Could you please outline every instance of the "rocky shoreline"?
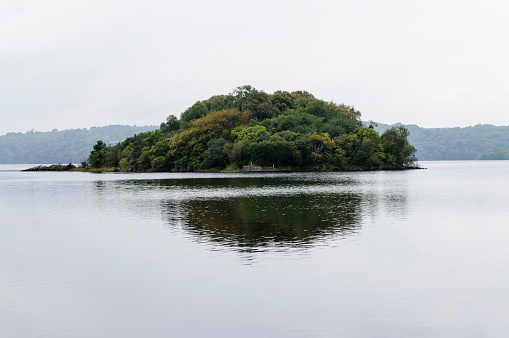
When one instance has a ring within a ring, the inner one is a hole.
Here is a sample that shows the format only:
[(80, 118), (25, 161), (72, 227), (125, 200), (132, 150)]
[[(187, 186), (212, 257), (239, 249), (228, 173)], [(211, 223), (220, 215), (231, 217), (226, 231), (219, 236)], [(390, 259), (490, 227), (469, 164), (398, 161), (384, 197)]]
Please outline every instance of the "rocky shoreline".
[(75, 166), (71, 164), (66, 165), (58, 164), (51, 164), (53, 165), (45, 166), (41, 165), (34, 167), (22, 170), (23, 171), (69, 171), (75, 168)]

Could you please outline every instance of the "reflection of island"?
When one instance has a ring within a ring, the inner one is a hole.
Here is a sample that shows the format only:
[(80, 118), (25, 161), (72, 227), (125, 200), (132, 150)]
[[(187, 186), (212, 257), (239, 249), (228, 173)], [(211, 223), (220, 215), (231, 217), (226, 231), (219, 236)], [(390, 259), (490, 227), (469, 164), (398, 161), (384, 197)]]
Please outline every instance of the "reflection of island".
[(296, 247), (309, 245), (335, 235), (345, 235), (351, 233), (360, 226), (361, 214), (361, 195), (350, 194), (328, 194), (310, 195), (306, 194), (263, 196), (249, 196), (209, 199), (194, 199), (167, 203), (165, 212), (168, 218), (168, 222), (174, 222), (176, 216), (186, 231), (201, 240), (205, 239), (224, 246), (241, 248), (245, 250), (267, 247)]
[[(380, 221), (383, 217), (402, 218), (407, 214), (406, 175), (399, 173), (338, 174), (334, 173), (285, 173), (264, 175), (252, 174), (176, 174), (166, 178), (152, 179), (144, 176), (139, 179), (124, 179), (108, 181), (97, 181), (95, 187), (98, 193), (98, 207), (117, 207), (123, 211), (128, 210), (140, 217), (153, 217), (162, 213), (164, 223), (170, 229), (184, 230), (185, 234), (198, 242), (210, 244), (216, 248), (228, 248), (236, 251), (251, 252), (277, 250), (315, 246), (333, 238), (348, 236), (358, 231), (362, 224)], [(122, 175), (110, 177), (122, 178)]]

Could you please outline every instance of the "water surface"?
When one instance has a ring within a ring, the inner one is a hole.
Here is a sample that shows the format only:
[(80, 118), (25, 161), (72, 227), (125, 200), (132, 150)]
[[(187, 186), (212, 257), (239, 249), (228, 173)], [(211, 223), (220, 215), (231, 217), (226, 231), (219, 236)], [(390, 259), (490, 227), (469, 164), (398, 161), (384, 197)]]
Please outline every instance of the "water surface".
[(503, 337), (509, 328), (509, 268), (509, 229), (507, 225), (509, 198), (509, 162), (422, 162), (428, 170), (346, 173), (180, 174), (96, 174), (86, 173), (18, 172), (19, 166), (0, 166), (0, 327), (3, 336), (14, 337), (303, 337), (374, 336)]

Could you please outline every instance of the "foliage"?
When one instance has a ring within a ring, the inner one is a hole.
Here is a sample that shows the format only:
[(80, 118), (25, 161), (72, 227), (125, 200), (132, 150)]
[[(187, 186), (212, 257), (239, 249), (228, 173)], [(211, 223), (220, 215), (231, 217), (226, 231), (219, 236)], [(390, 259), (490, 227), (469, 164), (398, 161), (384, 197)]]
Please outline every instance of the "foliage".
[(166, 122), (161, 123), (160, 128), (160, 132), (166, 135), (167, 135), (179, 129), (181, 124), (177, 117), (173, 115), (169, 115), (166, 121)]
[(99, 140), (93, 147), (93, 149), (90, 154), (88, 161), (89, 162), (91, 167), (94, 168), (100, 168), (105, 166), (106, 164), (106, 151), (108, 147), (107, 146), (102, 140)]
[(197, 102), (187, 109), (181, 114), (181, 120), (186, 123), (199, 118), (208, 114), (209, 112), (207, 105), (204, 102), (198, 101)]
[(383, 148), (386, 154), (389, 165), (396, 167), (399, 163), (403, 163), (405, 165), (410, 165), (417, 160), (414, 154), (415, 154), (416, 150), (413, 146), (409, 144), (408, 140), (409, 132), (405, 127), (401, 126), (396, 126), (398, 127), (393, 127), (385, 131), (382, 135), (381, 139)]
[(222, 139), (215, 139), (208, 142), (207, 148), (203, 154), (202, 168), (206, 169), (217, 168), (225, 168), (228, 164), (229, 160), (228, 155), (228, 147), (226, 147), (229, 141)]
[(175, 134), (170, 140), (169, 150), (168, 153), (170, 157), (177, 160), (184, 157), (188, 158), (187, 165), (189, 169), (199, 169), (204, 159), (203, 154), (207, 147), (208, 142), (221, 136), (223, 131), (234, 128), (241, 125), (246, 125), (249, 121), (248, 111), (242, 112), (236, 109), (227, 108), (220, 111), (214, 112), (189, 122), (188, 128), (179, 133)]
[(404, 168), (413, 164), (415, 149), (407, 142), (408, 132), (403, 127), (388, 131), (382, 137), (371, 127), (363, 127), (360, 121), (360, 113), (350, 106), (323, 101), (304, 91), (279, 91), (269, 94), (249, 86), (237, 87), (231, 94), (213, 96), (206, 100), (196, 102), (182, 113), (180, 120), (171, 114), (158, 130), (141, 133), (114, 145), (104, 148), (97, 143), (87, 160), (91, 166), (103, 165), (118, 167), (124, 171), (171, 171), (222, 170), (242, 167), (248, 164), (289, 168), (300, 170), (397, 169)]

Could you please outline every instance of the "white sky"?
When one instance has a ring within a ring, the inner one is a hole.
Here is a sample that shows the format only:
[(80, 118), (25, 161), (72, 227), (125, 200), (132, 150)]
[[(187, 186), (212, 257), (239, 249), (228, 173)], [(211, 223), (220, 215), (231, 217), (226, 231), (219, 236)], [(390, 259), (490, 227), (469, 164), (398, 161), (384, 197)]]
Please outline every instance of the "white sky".
[(425, 127), (467, 126), (482, 123), (509, 125), (509, 2), (496, 0), (469, 1), (465, 0), (294, 1), (212, 1), (46, 0), (42, 1), (0, 0), (0, 135), (14, 131), (65, 129), (117, 124), (158, 125), (170, 114), (178, 115), (196, 101), (218, 94), (228, 94), (237, 86), (248, 84), (270, 93), (279, 90), (307, 90), (322, 99), (352, 105), (362, 113), (362, 119), (389, 123), (413, 123)]

